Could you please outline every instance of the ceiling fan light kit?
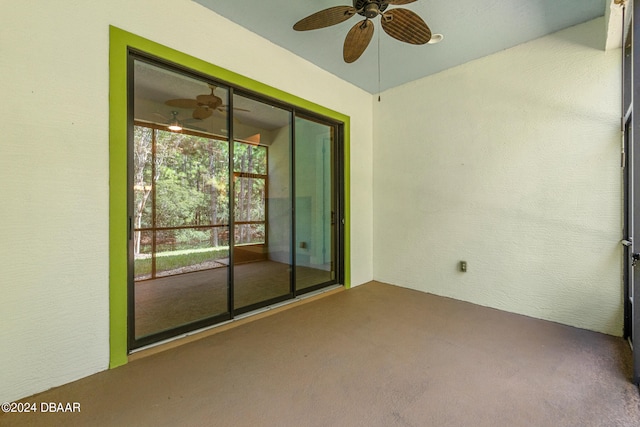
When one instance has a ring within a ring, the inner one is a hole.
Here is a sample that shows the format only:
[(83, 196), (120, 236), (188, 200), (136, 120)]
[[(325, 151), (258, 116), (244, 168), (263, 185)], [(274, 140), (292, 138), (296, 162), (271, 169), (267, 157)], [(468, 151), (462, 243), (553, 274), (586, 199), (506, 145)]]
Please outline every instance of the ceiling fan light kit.
[(169, 125), (168, 124), (168, 129), (172, 131), (181, 131), (183, 128), (178, 119), (177, 118), (178, 113), (177, 111), (173, 111), (171, 112), (173, 116), (171, 121)]
[(406, 43), (417, 45), (438, 43), (443, 38), (441, 34), (437, 34), (433, 37), (430, 28), (415, 12), (402, 8), (386, 9), (390, 6), (397, 6), (412, 3), (417, 0), (353, 0), (353, 6), (337, 6), (322, 10), (306, 17), (297, 22), (292, 28), (297, 31), (308, 31), (327, 27), (341, 23), (358, 14), (366, 18), (353, 26), (346, 36), (343, 48), (343, 57), (345, 62), (351, 63), (357, 60), (369, 45), (374, 32), (374, 26), (371, 20), (380, 15), (380, 23), (384, 31), (393, 38)]

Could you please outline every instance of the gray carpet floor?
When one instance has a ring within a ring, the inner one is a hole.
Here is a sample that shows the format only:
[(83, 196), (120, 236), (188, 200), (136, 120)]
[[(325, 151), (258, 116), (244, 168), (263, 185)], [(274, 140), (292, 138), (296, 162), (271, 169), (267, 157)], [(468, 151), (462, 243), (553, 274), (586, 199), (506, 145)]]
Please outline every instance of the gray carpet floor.
[(28, 398), (28, 402), (80, 402), (82, 412), (66, 414), (0, 414), (0, 425), (183, 426), (588, 426), (640, 426), (640, 395), (637, 387), (629, 382), (631, 353), (622, 339), (375, 282), (344, 291), (272, 315)]

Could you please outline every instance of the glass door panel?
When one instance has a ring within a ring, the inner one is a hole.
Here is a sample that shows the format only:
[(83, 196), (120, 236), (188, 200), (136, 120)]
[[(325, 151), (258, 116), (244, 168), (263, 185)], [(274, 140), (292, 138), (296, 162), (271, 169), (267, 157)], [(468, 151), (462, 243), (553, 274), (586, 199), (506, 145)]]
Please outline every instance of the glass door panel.
[(132, 297), (133, 347), (146, 344), (147, 337), (155, 337), (152, 341), (180, 330), (203, 325), (228, 312), (229, 206), (229, 144), (226, 135), (226, 117), (222, 112), (229, 91), (145, 62), (134, 60), (134, 114), (131, 174), (132, 190), (130, 214), (132, 221), (132, 240), (130, 244), (130, 257), (133, 263)]
[(131, 73), (129, 121), (128, 180), (129, 260), (128, 325), (130, 350), (233, 318), (237, 315), (292, 298), (298, 293), (308, 292), (337, 282), (343, 266), (335, 261), (342, 241), (340, 227), (335, 222), (339, 205), (336, 186), (340, 159), (336, 154), (342, 132), (341, 127), (306, 114), (300, 118), (295, 108), (234, 89), (215, 85), (199, 74), (171, 68), (141, 54), (131, 52), (129, 66)]
[(291, 137), (291, 112), (274, 106), (239, 95), (234, 95), (233, 126), (234, 141), (233, 164), (234, 237), (233, 268), (234, 308), (246, 311), (284, 299), (291, 295), (291, 172), (290, 161)]
[(295, 129), (295, 245), (296, 250), (295, 263), (296, 291), (318, 286), (335, 280), (335, 221), (334, 168), (332, 167), (334, 155), (335, 127), (296, 116)]

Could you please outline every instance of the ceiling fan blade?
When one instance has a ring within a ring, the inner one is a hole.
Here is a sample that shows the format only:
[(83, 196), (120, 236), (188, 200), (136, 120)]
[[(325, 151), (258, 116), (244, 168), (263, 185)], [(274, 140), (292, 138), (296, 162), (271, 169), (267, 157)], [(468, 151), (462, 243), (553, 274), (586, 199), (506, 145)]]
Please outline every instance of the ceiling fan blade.
[(403, 5), (415, 2), (417, 0), (387, 0), (386, 3), (388, 3), (390, 5)]
[(213, 111), (207, 108), (203, 107), (197, 107), (193, 112), (192, 117), (195, 119), (201, 120), (205, 119), (209, 117), (213, 114)]
[(192, 99), (173, 99), (165, 102), (165, 104), (174, 107), (190, 109), (197, 108), (199, 104), (196, 100)]
[(403, 42), (419, 45), (427, 43), (431, 38), (431, 31), (425, 22), (415, 13), (407, 9), (396, 8), (388, 11), (382, 14), (381, 23), (384, 30), (387, 34)]
[(349, 6), (337, 6), (322, 10), (302, 19), (295, 24), (294, 23), (293, 29), (297, 31), (306, 31), (328, 27), (342, 22), (350, 18), (356, 14), (356, 8)]
[(369, 19), (365, 19), (351, 28), (345, 39), (343, 50), (343, 57), (345, 62), (351, 63), (357, 60), (367, 48), (374, 32), (374, 24)]

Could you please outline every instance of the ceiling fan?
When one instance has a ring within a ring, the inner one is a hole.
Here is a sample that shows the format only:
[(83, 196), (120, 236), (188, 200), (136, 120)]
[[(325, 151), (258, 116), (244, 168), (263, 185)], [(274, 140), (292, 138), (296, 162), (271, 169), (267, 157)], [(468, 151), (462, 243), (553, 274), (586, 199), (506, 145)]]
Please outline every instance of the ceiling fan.
[(305, 31), (323, 28), (343, 22), (357, 14), (366, 17), (351, 28), (345, 39), (343, 50), (344, 62), (351, 63), (357, 60), (368, 46), (374, 31), (373, 18), (381, 15), (381, 24), (384, 31), (392, 37), (403, 42), (419, 45), (428, 43), (432, 37), (431, 30), (423, 20), (413, 11), (401, 8), (387, 9), (390, 5), (394, 6), (403, 5), (415, 2), (417, 0), (353, 0), (353, 6), (336, 6), (322, 10), (298, 21), (292, 28), (297, 31)]
[(217, 86), (209, 85), (211, 93), (198, 95), (193, 99), (172, 99), (165, 102), (166, 105), (179, 108), (189, 109), (193, 109), (192, 118), (199, 120), (203, 120), (209, 117), (217, 110), (222, 112), (225, 111), (226, 105), (223, 105), (223, 99), (213, 94)]

